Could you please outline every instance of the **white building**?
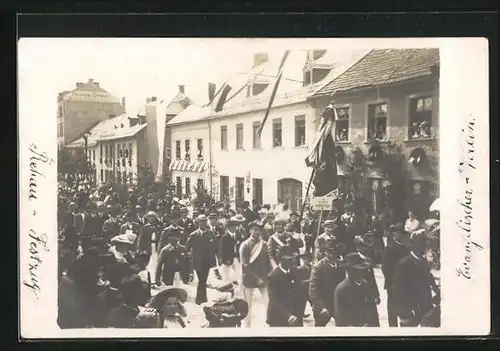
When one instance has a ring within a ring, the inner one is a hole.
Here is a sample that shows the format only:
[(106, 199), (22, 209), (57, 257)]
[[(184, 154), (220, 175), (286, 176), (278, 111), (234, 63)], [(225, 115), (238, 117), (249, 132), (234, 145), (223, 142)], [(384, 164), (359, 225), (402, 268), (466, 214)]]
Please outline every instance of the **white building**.
[[(323, 49), (309, 52), (292, 52), (285, 66), (283, 77), (271, 110), (260, 137), (257, 133), (267, 108), (281, 57), (271, 58), (262, 53), (254, 55), (254, 66), (248, 76), (239, 81), (235, 79), (229, 83), (237, 91), (243, 86), (242, 92), (232, 98), (233, 89), (229, 94), (227, 102), (221, 111), (215, 112), (214, 104), (203, 107), (191, 105), (168, 123), (172, 133), (172, 161), (171, 166), (173, 181), (180, 185), (184, 194), (192, 189), (193, 184), (203, 182), (217, 199), (229, 200), (233, 203), (245, 200), (257, 204), (274, 204), (281, 200), (289, 204), (291, 210), (299, 210), (311, 171), (304, 163), (317, 129), (316, 109), (307, 99), (317, 90), (345, 71), (366, 54), (367, 50), (345, 52), (327, 52)], [(203, 149), (198, 158), (198, 146)], [(189, 149), (189, 161), (184, 157)]]
[[(133, 117), (123, 114), (123, 115), (103, 121), (89, 131), (87, 141), (87, 156), (95, 168), (97, 185), (110, 181), (116, 181), (127, 184), (131, 184), (136, 181), (139, 167), (148, 161), (148, 149), (145, 118)], [(71, 148), (82, 148), (85, 144), (83, 137), (76, 140), (67, 147)]]

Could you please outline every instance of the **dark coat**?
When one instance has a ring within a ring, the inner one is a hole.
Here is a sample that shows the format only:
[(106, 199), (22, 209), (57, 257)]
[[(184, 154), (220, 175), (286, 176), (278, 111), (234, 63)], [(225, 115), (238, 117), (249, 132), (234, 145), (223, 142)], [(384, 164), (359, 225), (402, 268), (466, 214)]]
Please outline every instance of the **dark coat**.
[(139, 313), (139, 309), (135, 308), (122, 304), (111, 311), (108, 315), (106, 319), (106, 326), (113, 328), (134, 328), (135, 326), (134, 320)]
[(346, 278), (336, 287), (334, 294), (334, 316), (336, 326), (358, 326), (356, 327), (369, 326), (374, 327), (379, 326), (378, 313), (374, 315), (377, 310), (376, 304), (372, 296), (372, 287), (368, 284), (363, 283), (359, 286), (352, 282), (350, 279)]
[(258, 288), (257, 281), (262, 280), (267, 285), (267, 276), (269, 273), (271, 268), (267, 249), (267, 245), (265, 241), (262, 241), (262, 247), (260, 253), (252, 263), (249, 262), (252, 254), (252, 246), (251, 237), (242, 243), (240, 249), (240, 259), (242, 267), (242, 286), (249, 288)]
[(337, 286), (347, 277), (344, 269), (337, 265), (332, 265), (325, 257), (313, 266), (310, 280), (309, 293), (312, 303), (313, 310), (320, 313), (325, 307), (333, 318), (334, 315), (334, 293)]
[(197, 229), (195, 224), (193, 220), (188, 217), (184, 219), (183, 218), (179, 219), (178, 225), (182, 227), (184, 230), (184, 236), (180, 239), (181, 244), (185, 244), (189, 234), (193, 232), (193, 231)]
[[(157, 237), (158, 246), (157, 244), (157, 248), (158, 254), (162, 249), (162, 248), (166, 246), (168, 242), (168, 237), (174, 232), (181, 238), (182, 238), (186, 236), (184, 228), (179, 225), (179, 226), (175, 227), (171, 225), (170, 225), (162, 231), (162, 232), (159, 239)], [(180, 242), (182, 241), (181, 239)]]
[(252, 210), (248, 208), (241, 214), (245, 217), (246, 221), (246, 226), (248, 226), (248, 222), (249, 223), (258, 219), (258, 217), (256, 213)]
[(91, 222), (90, 215), (86, 213), (77, 213), (74, 218), (74, 222), (75, 230), (78, 235), (89, 235), (92, 229), (91, 226)]
[(220, 237), (218, 245), (218, 256), (222, 264), (227, 265), (233, 264), (234, 259), (239, 257), (239, 248), (242, 242), (247, 238), (244, 237), (244, 233), (241, 229), (234, 232), (234, 237), (230, 234), (228, 230)]
[(158, 257), (156, 269), (155, 281), (158, 283), (161, 281), (168, 281), (167, 277), (171, 276), (176, 272), (180, 272), (181, 277), (185, 280), (189, 277), (189, 261), (187, 252), (184, 246), (180, 245), (174, 247), (170, 245), (166, 245), (160, 252)]
[(185, 246), (187, 251), (192, 253), (192, 257), (193, 267), (196, 270), (202, 270), (216, 266), (216, 256), (215, 235), (212, 231), (208, 230), (203, 230), (197, 229), (189, 235)]
[(382, 271), (384, 275), (384, 289), (388, 289), (392, 284), (394, 273), (395, 267), (400, 260), (409, 254), (409, 249), (405, 246), (392, 241), (392, 242), (388, 244), (385, 250), (382, 268)]
[(137, 250), (151, 254), (152, 250), (152, 236), (154, 229), (152, 225), (151, 224), (147, 224), (142, 227), (138, 234), (137, 241)]
[(417, 260), (410, 254), (403, 258), (395, 265), (392, 287), (395, 299), (398, 315), (402, 319), (413, 319), (417, 326), (425, 314), (433, 308), (431, 291), (435, 284), (435, 280), (431, 273), (428, 263), (424, 260)]
[(289, 317), (293, 315), (300, 318), (303, 314), (302, 301), (301, 297), (302, 293), (300, 283), (300, 278), (296, 272), (292, 270), (288, 275), (284, 273), (278, 265), (268, 274), (268, 286), (269, 302), (267, 310), (267, 317), (266, 321), (269, 326), (274, 327), (285, 327), (289, 326), (288, 321)]

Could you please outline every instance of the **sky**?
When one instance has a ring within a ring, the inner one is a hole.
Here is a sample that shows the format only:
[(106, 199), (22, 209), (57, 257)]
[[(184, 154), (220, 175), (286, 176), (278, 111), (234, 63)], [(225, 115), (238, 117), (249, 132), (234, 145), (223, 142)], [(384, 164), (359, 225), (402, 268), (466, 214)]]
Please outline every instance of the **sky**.
[[(257, 52), (268, 52), (271, 57), (275, 56), (280, 57), (287, 48), (294, 52), (304, 52), (311, 49), (354, 47), (394, 46), (394, 40), (387, 40), (329, 39), (257, 39), (179, 38), (22, 38), (18, 44), (18, 66), (20, 97), (28, 105), (23, 107), (23, 112), (38, 116), (52, 114), (55, 119), (57, 93), (61, 91), (74, 89), (77, 82), (87, 82), (90, 77), (115, 97), (126, 97), (127, 113), (134, 114), (142, 108), (147, 97), (156, 96), (160, 99), (172, 99), (178, 91), (178, 85), (185, 85), (186, 94), (196, 102), (205, 103), (208, 95), (208, 82), (216, 83), (218, 87), (236, 72), (247, 72), (251, 67), (253, 54)], [(398, 41), (397, 46), (408, 46), (408, 42)], [(409, 45), (416, 46), (410, 41)]]

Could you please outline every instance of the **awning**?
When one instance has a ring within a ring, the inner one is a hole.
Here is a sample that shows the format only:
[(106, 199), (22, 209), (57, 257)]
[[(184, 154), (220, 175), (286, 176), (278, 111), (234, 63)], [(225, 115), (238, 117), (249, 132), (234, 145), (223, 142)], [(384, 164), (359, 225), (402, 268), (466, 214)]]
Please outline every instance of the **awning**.
[(191, 172), (200, 173), (206, 171), (207, 167), (206, 163), (205, 161), (197, 160), (193, 161), (181, 160), (175, 160), (170, 163), (169, 168), (170, 171), (174, 171)]

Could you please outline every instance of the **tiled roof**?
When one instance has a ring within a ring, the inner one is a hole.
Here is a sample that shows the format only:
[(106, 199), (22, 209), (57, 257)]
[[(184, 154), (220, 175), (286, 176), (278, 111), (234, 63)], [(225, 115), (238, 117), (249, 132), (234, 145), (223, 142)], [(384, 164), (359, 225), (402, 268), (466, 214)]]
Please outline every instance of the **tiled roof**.
[(371, 51), (349, 69), (316, 92), (313, 96), (319, 96), (330, 95), (334, 92), (345, 91), (388, 84), (426, 76), (431, 74), (431, 67), (439, 64), (439, 49), (433, 48), (420, 48), (418, 49), (376, 49)]
[[(102, 121), (89, 131), (88, 146), (94, 146), (99, 141), (111, 140), (129, 137), (133, 136), (141, 130), (146, 127), (146, 124), (138, 124), (131, 127), (130, 128), (129, 115), (124, 114), (113, 118)], [(68, 147), (83, 147), (85, 143), (83, 138), (79, 138), (68, 145)], [(122, 123), (124, 127), (121, 127)]]
[[(330, 56), (332, 69), (328, 75), (321, 81), (304, 87), (301, 82), (293, 81), (290, 79), (282, 79), (277, 94), (273, 103), (273, 107), (278, 107), (303, 102), (320, 88), (350, 67), (366, 54), (367, 50), (361, 50), (339, 51)], [(166, 124), (170, 126), (209, 119), (263, 110), (267, 109), (272, 91), (273, 84), (270, 84), (263, 92), (255, 96), (247, 97), (245, 90), (238, 96), (226, 103), (222, 111), (216, 112), (214, 110), (215, 103), (206, 107), (191, 105)], [(292, 61), (285, 64), (283, 76), (289, 78), (294, 74), (302, 79), (302, 68), (305, 63), (305, 56), (302, 60), (297, 57), (292, 57)], [(231, 83), (227, 83), (233, 87), (229, 94), (229, 97), (242, 86)], [(274, 61), (267, 63), (275, 69), (274, 74), (276, 74), (279, 64)], [(260, 65), (252, 70), (253, 74), (259, 70)], [(257, 75), (252, 79), (261, 79), (262, 76)], [(275, 78), (271, 78), (271, 83), (274, 83)], [(270, 70), (268, 65), (266, 69)]]

